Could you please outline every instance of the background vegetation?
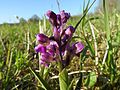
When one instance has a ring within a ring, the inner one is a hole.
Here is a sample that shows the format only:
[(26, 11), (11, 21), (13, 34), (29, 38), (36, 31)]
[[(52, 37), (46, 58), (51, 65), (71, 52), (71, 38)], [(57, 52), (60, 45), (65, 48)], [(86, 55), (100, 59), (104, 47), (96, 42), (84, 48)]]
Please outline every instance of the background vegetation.
[[(81, 58), (77, 58), (77, 57), (73, 59), (68, 67), (69, 77), (70, 80), (74, 78), (73, 83), (73, 88), (74, 90), (76, 85), (85, 90), (91, 89), (96, 90), (102, 89), (105, 90), (119, 90), (120, 88), (120, 18), (119, 7), (118, 2), (120, 2), (120, 0), (110, 0), (106, 2), (104, 1), (106, 0), (100, 0), (100, 4), (97, 9), (96, 7), (96, 12), (85, 15), (86, 11), (89, 7), (84, 8), (83, 13), (83, 15), (76, 16), (72, 16), (70, 20), (69, 20), (67, 24), (75, 26), (79, 19), (84, 15), (80, 24), (77, 29), (77, 30), (72, 39), (74, 41), (81, 41), (83, 42), (85, 46), (84, 50), (81, 54)], [(31, 18), (27, 21), (23, 18), (20, 19), (20, 23), (16, 23), (12, 24), (5, 23), (0, 25), (0, 89), (3, 90), (42, 90), (39, 81), (31, 71), (31, 69), (39, 73), (40, 77), (41, 75), (41, 71), (39, 67), (39, 59), (38, 61), (39, 56), (34, 50), (34, 48), (36, 44), (35, 36), (38, 32), (42, 30), (44, 33), (50, 36), (52, 31), (50, 24), (46, 18), (44, 16), (40, 21), (39, 17), (35, 15), (35, 16)], [(54, 64), (50, 66), (49, 70), (45, 67), (43, 79), (47, 81), (51, 87), (53, 87), (57, 90), (59, 90), (58, 75), (58, 69)], [(78, 81), (82, 81), (79, 84)], [(87, 2), (88, 4), (89, 6), (89, 2)], [(45, 72), (48, 71), (47, 73)]]

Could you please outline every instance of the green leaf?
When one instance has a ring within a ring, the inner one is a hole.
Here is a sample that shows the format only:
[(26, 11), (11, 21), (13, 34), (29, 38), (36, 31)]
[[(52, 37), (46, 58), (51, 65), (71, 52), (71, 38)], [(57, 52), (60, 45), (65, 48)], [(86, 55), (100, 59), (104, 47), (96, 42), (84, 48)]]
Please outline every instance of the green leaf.
[(84, 74), (80, 73), (80, 77), (78, 82), (77, 83), (75, 90), (80, 90), (82, 85), (82, 79), (83, 75)]
[(86, 54), (89, 47), (87, 46), (86, 45), (81, 54), (81, 61), (84, 62), (88, 56)]
[(4, 73), (0, 72), (0, 81), (3, 77), (3, 74)]
[(59, 74), (59, 78), (60, 90), (68, 90), (69, 85), (68, 78), (68, 73), (66, 69), (63, 69)]
[(90, 72), (85, 82), (85, 86), (89, 87), (89, 88), (95, 85), (95, 84), (97, 80), (97, 76), (95, 72)]
[(40, 87), (38, 87), (38, 90), (46, 90), (44, 88)]
[(41, 85), (45, 88), (43, 89), (49, 90), (53, 90), (51, 88), (43, 78), (36, 72), (34, 72), (29, 66), (29, 68), (36, 78), (39, 82), (41, 84), (43, 84)]
[(100, 17), (96, 16), (92, 17), (91, 17), (87, 20), (86, 20), (85, 24), (86, 24), (90, 21), (100, 19)]
[(69, 85), (68, 90), (73, 90), (73, 85), (75, 82), (74, 78)]
[(95, 52), (93, 47), (91, 43), (92, 42), (88, 42), (90, 41), (86, 38), (85, 37), (86, 42), (88, 45), (90, 51), (92, 55), (93, 58), (95, 56)]

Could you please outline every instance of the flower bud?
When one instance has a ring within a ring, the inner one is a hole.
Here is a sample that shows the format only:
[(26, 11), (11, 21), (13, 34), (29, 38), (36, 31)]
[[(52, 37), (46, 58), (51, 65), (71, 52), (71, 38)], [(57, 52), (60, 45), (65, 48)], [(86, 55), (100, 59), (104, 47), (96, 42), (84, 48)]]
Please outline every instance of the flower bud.
[(60, 14), (61, 16), (61, 21), (63, 24), (66, 23), (70, 16), (70, 13), (66, 13), (63, 9), (63, 12), (62, 10)]
[(60, 14), (57, 14), (57, 22), (60, 28), (61, 24), (61, 18)]
[(46, 15), (49, 17), (49, 21), (50, 21), (52, 25), (57, 27), (57, 16), (54, 12), (49, 10), (49, 12), (48, 10)]

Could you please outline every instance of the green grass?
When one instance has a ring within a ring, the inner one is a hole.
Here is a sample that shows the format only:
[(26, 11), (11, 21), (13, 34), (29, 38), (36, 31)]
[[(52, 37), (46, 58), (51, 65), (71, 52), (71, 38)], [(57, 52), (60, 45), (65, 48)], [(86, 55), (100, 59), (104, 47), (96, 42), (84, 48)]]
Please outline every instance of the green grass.
[[(74, 73), (74, 74), (70, 75), (71, 82), (74, 76), (73, 85), (73, 89), (76, 84), (81, 85), (81, 88), (84, 88), (85, 90), (90, 89), (96, 90), (100, 89), (104, 89), (108, 90), (112, 89), (116, 90), (120, 89), (120, 55), (120, 16), (119, 12), (115, 11), (111, 13), (108, 12), (107, 7), (106, 0), (103, 0), (103, 12), (101, 13), (94, 14), (84, 15), (88, 9), (86, 6), (83, 11), (83, 17), (84, 16), (81, 21), (81, 22), (77, 28), (73, 38), (72, 37), (72, 41), (81, 41), (84, 43), (85, 47), (84, 51), (81, 53), (81, 57), (79, 58), (74, 58), (71, 62), (67, 69), (69, 73)], [(44, 19), (40, 22), (33, 22), (31, 21), (26, 23), (12, 24), (4, 24), (0, 25), (0, 84), (0, 89), (3, 90), (30, 90), (43, 89), (39, 79), (47, 81), (47, 83), (49, 83), (52, 88), (59, 89), (58, 80), (59, 82), (58, 78), (54, 78), (54, 76), (58, 76), (58, 69), (55, 65), (55, 63), (52, 64), (49, 69), (47, 68), (41, 69), (39, 63), (39, 56), (36, 52), (35, 54), (34, 48), (36, 45), (35, 35), (40, 32), (40, 28), (42, 29), (44, 33), (48, 35), (52, 35), (52, 29), (49, 22)], [(71, 25), (75, 26), (78, 21), (82, 16), (81, 14), (81, 16), (77, 16), (71, 17), (72, 18), (68, 21), (67, 25)], [(73, 72), (80, 71), (83, 76), (79, 77), (79, 73), (75, 73)], [(78, 84), (77, 82), (78, 80), (82, 81)], [(36, 75), (35, 72), (39, 76), (34, 76)], [(36, 78), (36, 77), (40, 77), (41, 78)], [(89, 1), (88, 4), (89, 6)], [(32, 72), (30, 71), (33, 70)]]

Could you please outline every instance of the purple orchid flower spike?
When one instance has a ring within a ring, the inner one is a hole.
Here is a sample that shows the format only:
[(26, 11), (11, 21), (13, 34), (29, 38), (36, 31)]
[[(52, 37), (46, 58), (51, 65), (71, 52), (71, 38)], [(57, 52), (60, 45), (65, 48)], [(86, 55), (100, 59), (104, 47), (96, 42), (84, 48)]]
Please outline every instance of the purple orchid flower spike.
[(71, 47), (71, 43), (70, 42), (74, 32), (75, 32), (75, 28), (72, 26), (67, 26), (69, 27), (65, 28), (66, 23), (70, 17), (70, 13), (65, 12), (64, 10), (59, 13), (61, 14), (55, 14), (53, 11), (49, 10), (46, 15), (47, 15), (49, 20), (52, 25), (53, 29), (53, 36), (49, 37), (43, 34), (40, 34), (42, 33), (36, 35), (37, 41), (38, 41), (38, 45), (35, 47), (35, 51), (38, 53), (41, 53), (41, 57), (40, 64), (41, 64), (47, 67), (49, 66), (51, 62), (55, 61), (57, 62), (61, 62), (64, 68), (65, 67), (70, 64), (71, 58), (72, 60), (74, 56), (79, 56), (81, 51), (83, 50), (84, 46), (81, 42), (78, 42), (74, 43)]

